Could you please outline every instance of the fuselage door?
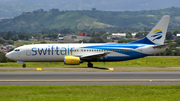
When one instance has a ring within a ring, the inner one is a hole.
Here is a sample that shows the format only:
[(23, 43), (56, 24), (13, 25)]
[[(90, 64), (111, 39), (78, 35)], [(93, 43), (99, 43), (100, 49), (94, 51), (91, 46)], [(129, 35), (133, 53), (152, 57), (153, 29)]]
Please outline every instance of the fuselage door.
[(31, 56), (31, 48), (30, 47), (26, 47), (26, 54), (27, 56)]

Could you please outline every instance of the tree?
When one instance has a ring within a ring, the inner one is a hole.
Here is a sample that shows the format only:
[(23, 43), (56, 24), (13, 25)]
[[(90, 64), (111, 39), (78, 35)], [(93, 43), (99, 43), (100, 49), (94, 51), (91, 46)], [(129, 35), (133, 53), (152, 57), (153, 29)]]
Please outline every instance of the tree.
[(44, 37), (43, 36), (41, 33), (37, 33), (36, 35), (35, 33), (35, 38), (36, 36), (38, 40), (40, 40)]
[(89, 42), (90, 43), (97, 43), (97, 42), (96, 38), (92, 38)]
[(175, 36), (178, 34), (180, 34), (180, 31), (179, 30), (175, 30), (173, 33), (174, 37)]
[(47, 36), (54, 38), (52, 39), (57, 39), (58, 34), (57, 33), (55, 34), (51, 34)]
[(91, 43), (105, 43), (104, 39), (102, 38), (102, 34), (98, 33), (95, 33), (93, 38), (88, 42)]
[(169, 30), (166, 35), (166, 40), (172, 40), (173, 39), (173, 35)]
[(26, 34), (18, 34), (18, 36), (20, 40), (24, 40), (26, 36), (24, 35)]
[(164, 53), (163, 55), (166, 56), (174, 56), (174, 51), (173, 53), (172, 49), (167, 49)]
[(48, 37), (50, 35), (46, 34), (43, 34), (43, 38)]
[(148, 33), (149, 32), (138, 32), (135, 37), (137, 38), (141, 38), (145, 37)]
[(126, 34), (126, 38), (132, 38), (132, 35), (130, 34)]
[(100, 33), (96, 33), (95, 32), (94, 37), (100, 37), (102, 35)]
[(175, 42), (179, 45), (180, 45), (180, 38), (177, 38)]
[(15, 41), (19, 40), (19, 38), (16, 34), (16, 36), (13, 36), (12, 40)]
[(14, 45), (14, 41), (12, 40), (8, 40), (7, 43), (13, 45)]
[(3, 37), (3, 39), (7, 40), (12, 39), (13, 36), (11, 32), (10, 31), (6, 33)]
[(102, 37), (98, 37), (97, 39), (96, 37), (97, 43), (105, 43), (104, 39)]
[(3, 44), (7, 42), (3, 39), (0, 39), (0, 44)]
[(174, 55), (176, 56), (180, 56), (180, 50), (179, 49), (175, 49)]
[(1, 57), (0, 58), (1, 59), (0, 62), (3, 63), (7, 63), (7, 57), (6, 59), (5, 54), (0, 54)]

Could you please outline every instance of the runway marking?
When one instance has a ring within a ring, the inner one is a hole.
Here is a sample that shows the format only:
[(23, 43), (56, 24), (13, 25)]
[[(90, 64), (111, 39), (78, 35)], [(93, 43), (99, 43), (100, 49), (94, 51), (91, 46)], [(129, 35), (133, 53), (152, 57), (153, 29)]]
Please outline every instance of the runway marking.
[(176, 82), (180, 82), (180, 79), (68, 79), (66, 80), (0, 80), (0, 82), (44, 82), (42, 81), (47, 82), (84, 82), (82, 81), (87, 82), (108, 82), (106, 81), (114, 82), (112, 81), (117, 82), (170, 82), (170, 81), (174, 82), (172, 81)]
[(113, 68), (107, 68), (111, 71), (113, 71), (115, 69)]
[(38, 70), (42, 70), (42, 68), (35, 68)]

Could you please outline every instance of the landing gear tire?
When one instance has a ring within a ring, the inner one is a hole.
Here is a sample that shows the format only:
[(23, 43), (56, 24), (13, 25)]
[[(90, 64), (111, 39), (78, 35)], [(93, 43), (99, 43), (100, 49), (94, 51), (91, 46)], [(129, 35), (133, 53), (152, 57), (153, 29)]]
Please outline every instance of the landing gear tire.
[(26, 64), (23, 64), (22, 67), (25, 68), (26, 66)]
[(88, 63), (88, 67), (93, 67), (93, 64), (92, 63)]

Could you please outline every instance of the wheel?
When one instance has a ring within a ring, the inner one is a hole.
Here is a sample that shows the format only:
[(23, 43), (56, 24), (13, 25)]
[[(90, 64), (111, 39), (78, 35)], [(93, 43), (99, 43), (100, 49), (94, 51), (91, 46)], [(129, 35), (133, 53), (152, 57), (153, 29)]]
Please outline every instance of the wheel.
[(22, 67), (25, 68), (26, 66), (26, 64), (23, 64)]
[(93, 64), (92, 63), (88, 63), (88, 67), (93, 67)]

